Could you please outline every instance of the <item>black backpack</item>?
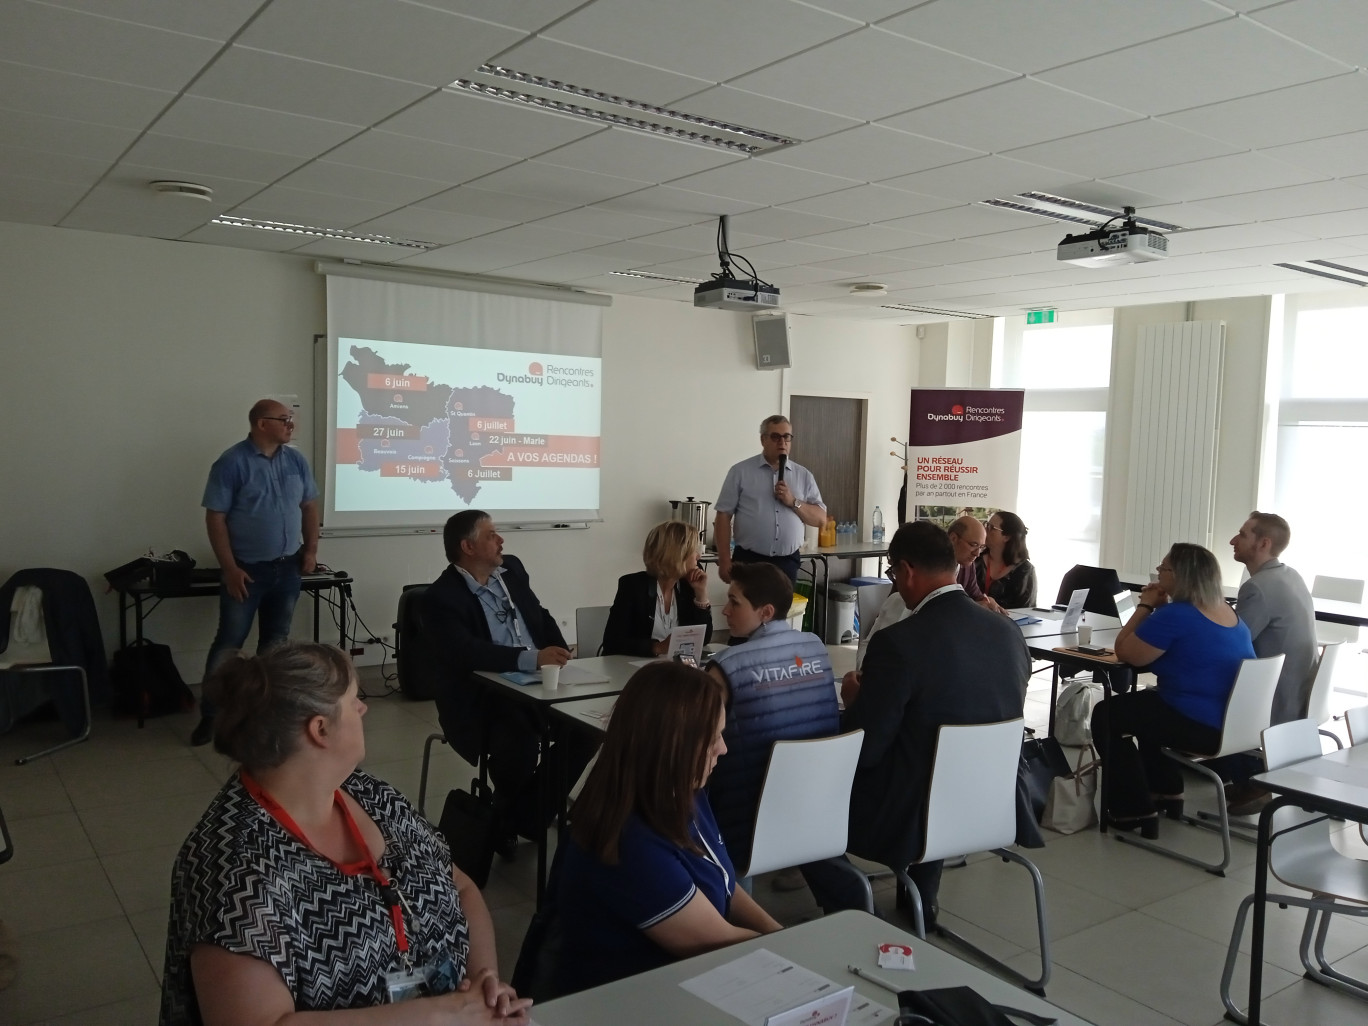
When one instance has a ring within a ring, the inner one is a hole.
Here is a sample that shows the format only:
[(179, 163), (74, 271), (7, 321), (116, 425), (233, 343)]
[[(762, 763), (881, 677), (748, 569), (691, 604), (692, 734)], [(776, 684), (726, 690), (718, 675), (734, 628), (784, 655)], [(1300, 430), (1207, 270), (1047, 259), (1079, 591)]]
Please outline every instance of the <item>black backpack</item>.
[(115, 714), (138, 716), (140, 726), (144, 719), (194, 709), (195, 698), (176, 667), (169, 647), (144, 639), (116, 651), (113, 657), (111, 672)]

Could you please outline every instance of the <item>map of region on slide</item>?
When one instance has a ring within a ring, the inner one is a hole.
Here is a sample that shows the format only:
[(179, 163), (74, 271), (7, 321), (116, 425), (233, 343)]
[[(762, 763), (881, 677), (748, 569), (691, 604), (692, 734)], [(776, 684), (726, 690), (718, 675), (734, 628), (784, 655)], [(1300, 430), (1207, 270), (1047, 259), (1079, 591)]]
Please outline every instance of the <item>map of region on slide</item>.
[(516, 468), (599, 469), (599, 439), (596, 435), (560, 435), (518, 432), (515, 390), (525, 396), (530, 387), (548, 398), (523, 401), (543, 404), (543, 412), (562, 395), (567, 400), (587, 382), (597, 388), (597, 373), (533, 362), (519, 365), (516, 373), (474, 374), (475, 379), (511, 381), (509, 392), (487, 384), (441, 382), (413, 371), (413, 364), (387, 361), (373, 348), (353, 344), (339, 375), (360, 402), (354, 429), (340, 422), (337, 428), (337, 463), (383, 479), (406, 479), (422, 485), (443, 485), (469, 506), (487, 482), (513, 482)]

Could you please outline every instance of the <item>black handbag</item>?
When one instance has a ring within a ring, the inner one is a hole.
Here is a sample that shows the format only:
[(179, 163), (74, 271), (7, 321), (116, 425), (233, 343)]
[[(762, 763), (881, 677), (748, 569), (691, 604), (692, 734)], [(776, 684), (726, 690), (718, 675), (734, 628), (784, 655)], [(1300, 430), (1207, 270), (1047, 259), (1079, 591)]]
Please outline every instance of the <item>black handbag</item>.
[(1050, 1026), (1057, 1019), (1001, 1005), (993, 1005), (969, 986), (902, 991), (898, 993), (899, 1011), (895, 1026), (1015, 1026), (1010, 1016), (1036, 1026)]
[(482, 786), (478, 780), (472, 780), (471, 791), (453, 789), (447, 796), (437, 828), (448, 844), (453, 862), (482, 890), (487, 884), (498, 838), (498, 818), (489, 789)]
[(1037, 822), (1043, 816), (1053, 780), (1057, 777), (1071, 775), (1073, 771), (1058, 741), (1052, 737), (1038, 738), (1028, 737), (1023, 740), (1019, 770), (1019, 780), (1024, 782), (1031, 807)]

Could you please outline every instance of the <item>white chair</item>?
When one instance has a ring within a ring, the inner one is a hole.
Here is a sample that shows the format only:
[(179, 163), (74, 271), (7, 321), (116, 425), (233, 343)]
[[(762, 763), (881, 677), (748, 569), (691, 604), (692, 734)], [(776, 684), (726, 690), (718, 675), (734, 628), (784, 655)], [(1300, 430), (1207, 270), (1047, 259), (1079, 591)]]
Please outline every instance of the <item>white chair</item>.
[[(1368, 984), (1334, 970), (1325, 957), (1324, 946), (1332, 914), (1368, 917), (1368, 863), (1341, 854), (1332, 844), (1328, 817), (1285, 805), (1274, 812), (1269, 850), (1269, 870), (1278, 881), (1299, 891), (1310, 892), (1309, 896), (1268, 892), (1265, 901), (1285, 907), (1289, 905), (1308, 909), (1299, 952), (1308, 977), (1322, 984), (1361, 998), (1368, 998)], [(1303, 719), (1272, 726), (1263, 732), (1263, 747), (1269, 771), (1318, 757), (1323, 753), (1315, 720)], [(1219, 989), (1228, 1017), (1242, 1024), (1248, 1021), (1231, 1000), (1230, 987), (1246, 916), (1255, 899), (1252, 893), (1242, 901), (1236, 916)]]
[(773, 744), (756, 814), (750, 861), (746, 867), (736, 867), (740, 878), (820, 861), (834, 860), (832, 864), (847, 867), (852, 879), (862, 881), (867, 900), (866, 910), (873, 912), (873, 894), (867, 879), (843, 858), (847, 845), (851, 788), (864, 737), (864, 730), (820, 739), (778, 741)]
[[(1312, 680), (1308, 695), (1306, 718), (1319, 725), (1330, 720), (1332, 716), (1331, 704), (1334, 670), (1342, 643), (1334, 642), (1321, 646), (1321, 653), (1313, 672)], [(1320, 734), (1333, 740), (1338, 748), (1344, 748), (1337, 734), (1321, 728)]]
[(1347, 709), (1344, 714), (1348, 729), (1351, 746), (1360, 744), (1368, 743), (1368, 705), (1362, 705)]
[[(1035, 864), (1009, 847), (1015, 844), (1017, 775), (1024, 725), (1022, 718), (996, 723), (972, 725), (944, 725), (939, 727), (927, 805), (924, 849), (912, 865), (990, 851), (1004, 860), (1026, 867), (1032, 879), (1036, 904), (1041, 963), (1041, 975), (1032, 980), (939, 924), (936, 932), (994, 965), (1035, 992), (1042, 994), (1052, 972), (1043, 879)], [(926, 938), (923, 900), (905, 867), (893, 866), (895, 874), (912, 902), (915, 931), (919, 937)]]
[(1365, 583), (1362, 579), (1353, 579), (1316, 575), (1311, 590), (1311, 597), (1353, 603), (1362, 603)]
[(1146, 839), (1120, 831), (1114, 832), (1119, 842), (1138, 846), (1195, 865), (1221, 877), (1231, 861), (1231, 832), (1222, 778), (1203, 763), (1223, 756), (1250, 751), (1260, 747), (1262, 731), (1270, 725), (1272, 701), (1285, 656), (1280, 655), (1244, 660), (1228, 699), (1218, 752), (1208, 754), (1187, 753), (1171, 748), (1160, 748), (1163, 754), (1209, 780), (1214, 786), (1218, 811), (1215, 823), (1204, 822), (1200, 816), (1182, 815), (1181, 820), (1189, 824), (1218, 831), (1221, 837), (1223, 856), (1219, 862), (1207, 862)]
[(581, 658), (599, 655), (611, 607), (607, 606), (592, 606), (576, 608), (576, 655)]

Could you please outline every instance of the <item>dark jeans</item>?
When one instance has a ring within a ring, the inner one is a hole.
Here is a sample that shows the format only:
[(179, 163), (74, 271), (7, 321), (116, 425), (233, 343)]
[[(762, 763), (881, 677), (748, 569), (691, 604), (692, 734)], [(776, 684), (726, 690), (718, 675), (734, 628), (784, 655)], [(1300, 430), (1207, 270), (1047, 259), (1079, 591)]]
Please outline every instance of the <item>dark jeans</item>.
[[(252, 628), (253, 620), (259, 618), (257, 652), (262, 652), (288, 638), (301, 586), (300, 562), (296, 555), (272, 562), (239, 564), (250, 579), (245, 600), (240, 601), (232, 597), (225, 588), (220, 591), (219, 623), (217, 632), (208, 654), (204, 675), (205, 680), (229, 653), (243, 648)], [(201, 714), (211, 719), (216, 711), (213, 703), (201, 698)]]
[(1220, 746), (1222, 730), (1190, 719), (1169, 706), (1153, 688), (1113, 696), (1095, 705), (1091, 722), (1094, 744), (1098, 747), (1110, 780), (1106, 787), (1110, 816), (1120, 818), (1147, 816), (1155, 811), (1152, 795), (1179, 795), (1184, 787), (1181, 766), (1161, 753), (1160, 747), (1171, 747), (1199, 754), (1213, 754)]
[(798, 550), (788, 555), (776, 556), (764, 555), (739, 546), (732, 551), (732, 561), (739, 563), (769, 563), (778, 567), (796, 584), (800, 561)]

